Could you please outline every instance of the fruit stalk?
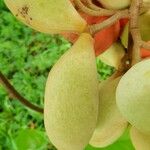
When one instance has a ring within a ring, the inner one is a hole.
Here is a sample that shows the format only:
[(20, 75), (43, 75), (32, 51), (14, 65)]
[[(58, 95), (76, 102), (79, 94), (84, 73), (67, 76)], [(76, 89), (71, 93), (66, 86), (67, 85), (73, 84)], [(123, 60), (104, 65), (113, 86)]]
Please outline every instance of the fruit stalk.
[(101, 23), (93, 25), (90, 26), (90, 31), (93, 35), (94, 34), (99, 31), (109, 27), (114, 24), (119, 20), (123, 18), (128, 18), (129, 16), (128, 10), (122, 10), (124, 11), (119, 11), (116, 13), (111, 17)]
[(142, 0), (133, 0), (131, 4), (130, 11), (129, 9), (130, 15), (130, 30), (133, 40), (134, 43), (132, 53), (132, 65), (133, 65), (139, 62), (141, 58), (140, 57), (140, 47), (141, 37), (138, 24), (138, 19), (140, 11), (140, 7), (142, 4)]

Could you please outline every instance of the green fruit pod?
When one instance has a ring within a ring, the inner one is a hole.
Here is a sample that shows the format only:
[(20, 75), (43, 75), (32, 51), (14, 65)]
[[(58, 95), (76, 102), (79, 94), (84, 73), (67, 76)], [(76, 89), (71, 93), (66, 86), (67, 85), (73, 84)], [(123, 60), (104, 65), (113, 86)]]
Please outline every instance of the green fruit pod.
[(150, 135), (144, 134), (138, 131), (136, 128), (132, 127), (130, 131), (130, 134), (132, 142), (136, 150), (150, 150)]
[(118, 78), (114, 79), (107, 79), (107, 80), (100, 83), (99, 90), (99, 109), (98, 122), (95, 130), (90, 142), (91, 145), (97, 147), (105, 147), (115, 142), (124, 132), (127, 127), (128, 123), (124, 117), (122, 116), (117, 107), (116, 102), (115, 92), (116, 94), (116, 88), (119, 82), (120, 78), (119, 76)]
[(58, 61), (52, 69), (49, 74), (48, 79), (46, 85), (45, 95), (44, 118), (45, 125), (46, 131), (51, 141), (58, 149), (65, 150), (83, 150), (88, 143), (91, 137), (96, 126), (97, 121), (98, 109), (99, 98), (98, 91), (98, 83), (97, 74), (93, 44), (93, 40), (89, 34), (83, 33), (79, 38), (72, 48), (63, 55)]
[(110, 9), (118, 10), (119, 9), (123, 9), (129, 7), (130, 3), (131, 5), (131, 0), (98, 0), (105, 8)]
[(86, 26), (86, 22), (83, 19), (78, 13), (73, 6), (71, 2), (72, 1), (66, 0), (4, 0), (6, 5), (10, 10), (18, 19), (19, 20), (25, 24), (38, 31), (45, 33), (54, 34), (66, 32), (73, 32), (80, 33), (84, 30)]
[(121, 79), (117, 88), (116, 97), (118, 107), (123, 116), (135, 127), (141, 132), (148, 134), (150, 134), (150, 59), (148, 59), (143, 61), (133, 66)]

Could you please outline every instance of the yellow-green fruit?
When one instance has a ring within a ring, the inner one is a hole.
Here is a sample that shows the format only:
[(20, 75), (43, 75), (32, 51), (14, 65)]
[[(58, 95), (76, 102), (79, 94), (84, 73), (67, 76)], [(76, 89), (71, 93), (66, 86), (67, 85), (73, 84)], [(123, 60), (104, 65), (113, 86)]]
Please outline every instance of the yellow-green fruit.
[[(150, 41), (150, 11), (149, 11), (145, 13), (143, 13), (143, 14), (139, 16), (139, 22), (140, 32), (142, 39), (142, 40), (146, 41)], [(129, 28), (129, 24), (127, 24), (124, 29), (121, 36), (121, 40), (123, 45), (127, 48), (128, 46), (128, 40)], [(149, 1), (150, 3), (150, 0)]]
[(115, 92), (116, 94), (116, 88), (120, 79), (120, 76), (119, 78), (113, 79), (109, 79), (101, 83), (100, 82), (99, 91), (99, 113), (97, 126), (93, 135), (90, 141), (90, 143), (92, 146), (99, 147), (104, 147), (109, 145), (116, 141), (123, 133), (124, 132), (126, 128), (128, 123), (127, 122), (121, 114), (118, 109), (116, 103)]
[(150, 41), (150, 11), (149, 11), (146, 13), (142, 14), (139, 18), (139, 23), (140, 31), (142, 39), (142, 40), (146, 41)]
[(98, 93), (98, 85), (97, 72), (96, 68), (94, 51), (93, 46), (93, 40), (89, 34), (84, 33), (80, 37), (70, 50), (65, 53), (59, 60), (51, 70), (47, 80), (45, 94), (44, 119), (47, 135), (48, 133), (49, 138), (54, 145), (59, 149), (64, 150), (83, 150), (88, 143), (91, 137), (96, 126), (98, 111), (99, 96)]
[(150, 134), (150, 59), (147, 59), (133, 66), (121, 79), (117, 88), (116, 95), (117, 104), (123, 116), (135, 127), (140, 131), (144, 133)]
[(4, 0), (6, 4), (13, 14), (20, 20), (27, 25), (38, 31), (46, 33), (51, 33), (72, 32), (81, 32), (85, 29), (86, 23), (77, 12), (70, 1), (68, 0)]
[(120, 64), (121, 60), (123, 57), (125, 53), (125, 50), (123, 46), (119, 43), (115, 43), (111, 46), (104, 52), (102, 54), (98, 56), (99, 59), (108, 65), (115, 67), (117, 69), (118, 69)]
[(105, 8), (110, 9), (114, 9), (115, 10), (127, 8), (131, 3), (131, 0), (98, 0)]
[(144, 3), (149, 3), (150, 1), (150, 0), (143, 0)]
[(150, 150), (150, 135), (144, 134), (138, 131), (136, 128), (132, 127), (130, 133), (131, 139), (134, 146), (136, 150)]

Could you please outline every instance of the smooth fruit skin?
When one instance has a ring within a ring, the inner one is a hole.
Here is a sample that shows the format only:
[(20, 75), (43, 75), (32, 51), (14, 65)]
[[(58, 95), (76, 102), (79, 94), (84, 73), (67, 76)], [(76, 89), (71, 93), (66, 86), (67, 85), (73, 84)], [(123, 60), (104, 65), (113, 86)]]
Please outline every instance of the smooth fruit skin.
[(122, 116), (117, 107), (116, 103), (116, 99), (115, 95), (116, 91), (116, 88), (119, 82), (120, 78), (119, 76), (118, 78), (114, 79), (107, 79), (107, 80), (100, 83), (99, 90), (99, 109), (98, 122), (95, 130), (90, 142), (91, 145), (97, 147), (104, 147), (109, 145), (115, 142), (124, 132), (127, 127), (128, 124), (124, 117)]
[(104, 52), (100, 55), (98, 57), (99, 59), (108, 65), (115, 67), (117, 70), (119, 67), (120, 63), (122, 59), (125, 54), (125, 50), (123, 46), (119, 43), (115, 42), (117, 43), (115, 43)]
[(136, 150), (150, 150), (150, 135), (144, 134), (138, 131), (136, 128), (132, 127), (130, 131), (130, 136), (133, 144)]
[(131, 0), (98, 0), (105, 8), (110, 9), (114, 9), (115, 10), (127, 8), (131, 3)]
[(146, 3), (150, 2), (150, 0), (143, 0), (144, 3)]
[(96, 126), (98, 111), (99, 96), (98, 93), (98, 83), (96, 66), (95, 59), (93, 44), (93, 40), (89, 34), (84, 33), (80, 37), (70, 50), (65, 53), (58, 61), (54, 66), (50, 72), (48, 78), (46, 85), (45, 95), (44, 114), (44, 119), (46, 131), (51, 141), (58, 149), (65, 150), (83, 150), (88, 143)]
[(27, 25), (38, 31), (51, 34), (53, 33), (72, 32), (81, 33), (85, 29), (86, 23), (78, 13), (75, 9), (72, 4), (69, 0), (4, 0), (6, 5), (7, 5), (11, 12), (21, 21)]
[(140, 131), (144, 133), (150, 134), (150, 59), (146, 59), (148, 60), (143, 60), (143, 61), (133, 66), (121, 79), (117, 88), (116, 95), (117, 104), (121, 113), (129, 122), (130, 123)]

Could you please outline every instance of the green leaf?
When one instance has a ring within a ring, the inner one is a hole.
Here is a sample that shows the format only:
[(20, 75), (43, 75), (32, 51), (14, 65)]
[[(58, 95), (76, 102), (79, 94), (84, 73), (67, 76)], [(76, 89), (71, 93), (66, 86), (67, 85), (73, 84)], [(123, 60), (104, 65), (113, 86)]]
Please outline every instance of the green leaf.
[(104, 63), (97, 57), (96, 60), (97, 67), (98, 77), (100, 81), (105, 80), (114, 73), (115, 69), (115, 68), (108, 65)]
[(25, 129), (20, 131), (19, 130), (18, 136), (15, 138), (14, 143), (16, 147), (16, 150), (44, 150), (45, 146), (46, 148), (47, 140), (45, 135), (44, 132), (39, 131), (34, 129)]

